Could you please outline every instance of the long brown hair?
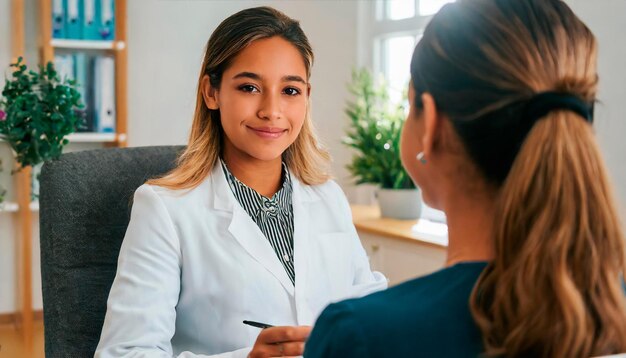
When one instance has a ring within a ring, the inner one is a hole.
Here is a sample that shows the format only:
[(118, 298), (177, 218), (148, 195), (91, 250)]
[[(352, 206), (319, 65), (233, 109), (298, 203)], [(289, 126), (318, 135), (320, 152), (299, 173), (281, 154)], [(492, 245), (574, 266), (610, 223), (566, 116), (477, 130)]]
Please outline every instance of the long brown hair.
[(626, 273), (624, 239), (608, 177), (592, 128), (580, 115), (570, 110), (561, 109), (550, 111), (525, 129), (524, 106), (539, 94), (548, 91), (567, 94), (589, 104), (595, 101), (597, 82), (595, 37), (563, 1), (556, 0), (461, 0), (446, 6), (432, 19), (414, 53), (411, 69), (416, 105), (421, 106), (421, 93), (428, 92), (434, 97), (438, 109), (447, 115), (471, 162), (486, 182), (498, 189), (493, 231), (495, 258), (487, 267), (476, 284), (470, 300), (472, 314), (482, 333), (486, 354), (516, 357), (588, 357), (626, 351), (626, 303), (623, 280)]
[[(188, 146), (179, 158), (177, 167), (162, 178), (150, 180), (146, 183), (173, 189), (187, 189), (196, 187), (206, 178), (222, 154), (224, 133), (220, 120), (220, 111), (207, 108), (202, 95), (202, 79), (208, 74), (211, 86), (219, 89), (223, 74), (238, 54), (253, 41), (278, 36), (282, 37), (296, 47), (302, 56), (309, 79), (314, 57), (311, 46), (298, 21), (290, 18), (283, 13), (270, 7), (258, 7), (243, 10), (225, 19), (214, 31), (208, 41), (199, 77), (195, 111)], [(323, 183), (329, 179), (329, 165), (330, 157), (326, 150), (320, 145), (315, 133), (309, 110), (307, 112), (303, 126), (296, 140), (283, 154), (283, 159), (296, 177), (305, 184), (311, 185)]]

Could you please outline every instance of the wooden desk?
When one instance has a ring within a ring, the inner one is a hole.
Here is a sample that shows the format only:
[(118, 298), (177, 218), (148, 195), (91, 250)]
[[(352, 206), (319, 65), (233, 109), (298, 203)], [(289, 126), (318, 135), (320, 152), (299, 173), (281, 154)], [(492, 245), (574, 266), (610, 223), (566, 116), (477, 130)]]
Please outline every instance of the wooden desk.
[(435, 271), (443, 267), (446, 256), (447, 238), (437, 235), (420, 234), (412, 228), (417, 224), (417, 220), (399, 220), (380, 217), (378, 206), (371, 206), (351, 205), (354, 223), (363, 245), (370, 259), (370, 264), (374, 270), (382, 272), (389, 280), (391, 286)]

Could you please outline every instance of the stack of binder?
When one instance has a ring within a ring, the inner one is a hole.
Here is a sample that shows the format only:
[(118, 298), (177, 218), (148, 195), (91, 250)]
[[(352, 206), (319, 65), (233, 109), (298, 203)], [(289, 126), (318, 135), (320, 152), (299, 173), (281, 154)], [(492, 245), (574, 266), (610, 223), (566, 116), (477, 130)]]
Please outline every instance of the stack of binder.
[(109, 41), (115, 39), (115, 21), (114, 14), (115, 5), (114, 0), (52, 0), (52, 37), (56, 39), (99, 40), (105, 40)]
[(80, 111), (84, 121), (79, 128), (79, 132), (114, 133), (116, 129), (115, 92), (115, 63), (113, 58), (109, 56), (96, 56), (85, 53), (56, 55), (54, 60), (56, 69), (61, 79), (72, 79), (76, 80), (84, 108)]

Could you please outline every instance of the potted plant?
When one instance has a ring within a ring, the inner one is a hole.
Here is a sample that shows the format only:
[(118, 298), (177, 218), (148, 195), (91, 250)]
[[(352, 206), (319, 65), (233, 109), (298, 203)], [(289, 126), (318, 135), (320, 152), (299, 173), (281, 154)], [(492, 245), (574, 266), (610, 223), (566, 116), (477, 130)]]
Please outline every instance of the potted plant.
[(35, 166), (48, 160), (58, 158), (62, 153), (63, 148), (69, 141), (64, 137), (76, 131), (78, 126), (81, 122), (81, 115), (79, 109), (83, 107), (75, 81), (66, 78), (60, 79), (51, 61), (45, 66), (39, 66), (39, 72), (29, 70), (21, 57), (16, 62), (10, 65), (13, 71), (10, 77), (6, 79), (0, 102), (0, 108), (3, 114), (0, 120), (0, 138), (9, 144), (19, 165), (16, 171), (28, 166)]
[(355, 179), (356, 184), (370, 183), (378, 185), (377, 197), (381, 211), (382, 216), (400, 219), (417, 219), (421, 213), (421, 197), (418, 189), (402, 166), (399, 149), (401, 130), (406, 116), (403, 104), (394, 105), (390, 102), (388, 92), (383, 79), (376, 84), (371, 73), (367, 69), (353, 70), (352, 81), (347, 88), (355, 97), (354, 101), (348, 101), (345, 111), (350, 120), (350, 124), (343, 142), (356, 152), (347, 168)]

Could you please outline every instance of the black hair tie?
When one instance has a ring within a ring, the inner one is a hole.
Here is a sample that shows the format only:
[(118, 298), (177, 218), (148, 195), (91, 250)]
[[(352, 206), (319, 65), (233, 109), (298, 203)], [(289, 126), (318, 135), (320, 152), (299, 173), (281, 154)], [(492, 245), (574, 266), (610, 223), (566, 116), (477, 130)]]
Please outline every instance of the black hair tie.
[(536, 122), (554, 110), (570, 110), (579, 115), (588, 123), (593, 123), (593, 102), (589, 103), (572, 94), (555, 92), (543, 92), (535, 95), (529, 99), (515, 102), (472, 120), (452, 120), (454, 127), (459, 135), (467, 145), (469, 153), (489, 180), (499, 184), (504, 182), (517, 155), (526, 137)]
[(554, 110), (569, 110), (578, 114), (588, 122), (593, 124), (593, 105), (586, 102), (574, 95), (565, 93), (553, 92), (542, 92), (529, 99), (525, 105), (524, 118), (532, 124), (549, 113)]

